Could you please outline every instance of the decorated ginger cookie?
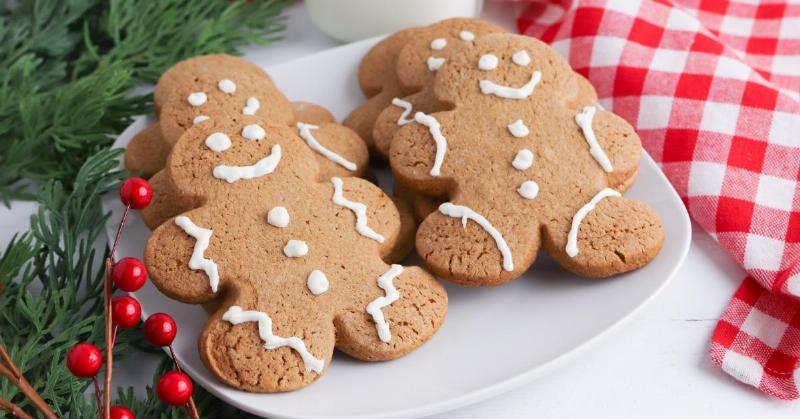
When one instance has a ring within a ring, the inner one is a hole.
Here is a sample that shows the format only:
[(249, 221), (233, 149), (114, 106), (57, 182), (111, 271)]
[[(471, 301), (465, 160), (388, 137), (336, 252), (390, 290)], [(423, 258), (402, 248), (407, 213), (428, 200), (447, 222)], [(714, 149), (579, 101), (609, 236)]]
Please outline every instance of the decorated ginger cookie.
[(383, 109), (375, 120), (372, 134), (375, 151), (384, 158), (388, 158), (391, 139), (399, 128), (414, 121), (413, 117), (415, 112), (430, 113), (448, 108), (445, 104), (438, 103), (433, 93), (433, 81), (436, 74), (445, 63), (450, 53), (459, 47), (470, 47), (475, 39), (486, 34), (504, 32), (503, 28), (489, 22), (477, 19), (456, 18), (445, 20), (417, 30), (413, 39), (406, 43), (398, 53), (395, 71), (397, 80), (405, 96), (392, 98), (390, 104)]
[(595, 95), (586, 93), (590, 88), (555, 51), (536, 39), (508, 34), (493, 34), (476, 39), (473, 46), (453, 51), (433, 82), (436, 100), (453, 104), (453, 110), (428, 114), (418, 112), (413, 116), (417, 124), (408, 124), (399, 130), (391, 143), (390, 162), (397, 181), (413, 191), (447, 199), (420, 224), (415, 245), (420, 256), (436, 274), (462, 284), (480, 286), (496, 285), (516, 278), (529, 268), (541, 247), (564, 267), (582, 276), (605, 277), (640, 267), (655, 258), (663, 242), (663, 231), (659, 216), (645, 203), (622, 197), (619, 192), (630, 185), (637, 172), (641, 149), (640, 140), (629, 124), (615, 115), (588, 104), (577, 110), (576, 105)]
[[(429, 274), (420, 268), (386, 264), (381, 258), (395, 245), (400, 227), (399, 215), (391, 200), (377, 187), (362, 179), (333, 177), (320, 182), (313, 152), (292, 128), (268, 123), (249, 115), (225, 120), (221, 118), (189, 129), (179, 140), (169, 158), (165, 174), (179, 193), (193, 196), (198, 206), (168, 221), (154, 231), (145, 248), (145, 261), (153, 283), (165, 294), (184, 303), (221, 302), (198, 338), (200, 355), (207, 368), (222, 381), (236, 388), (257, 392), (286, 391), (301, 388), (316, 380), (327, 368), (335, 347), (361, 360), (390, 360), (411, 352), (431, 337), (443, 322), (447, 306), (446, 290)], [(258, 125), (265, 131), (262, 138), (252, 139), (241, 134), (243, 126)]]

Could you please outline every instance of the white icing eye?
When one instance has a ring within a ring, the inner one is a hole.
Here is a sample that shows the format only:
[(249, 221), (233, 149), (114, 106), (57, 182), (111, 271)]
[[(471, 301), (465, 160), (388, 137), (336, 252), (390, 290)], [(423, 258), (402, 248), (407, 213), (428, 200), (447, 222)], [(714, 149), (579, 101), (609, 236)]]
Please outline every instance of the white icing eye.
[(486, 54), (481, 56), (479, 60), (478, 66), (480, 70), (489, 71), (496, 69), (498, 62), (498, 58), (494, 55), (490, 54)]
[(189, 95), (188, 94), (187, 100), (189, 104), (196, 107), (205, 104), (207, 100), (207, 95), (203, 92), (194, 92)]
[(193, 124), (197, 124), (205, 121), (210, 119), (210, 117), (206, 115), (197, 115), (193, 120)]
[(445, 48), (447, 44), (447, 40), (444, 38), (437, 38), (432, 41), (430, 45), (430, 48), (434, 50), (441, 50)]
[(526, 66), (531, 63), (531, 59), (527, 52), (523, 50), (516, 52), (512, 57), (512, 61), (516, 64), (522, 66)]
[(461, 40), (469, 42), (474, 40), (475, 36), (472, 32), (468, 31), (465, 30), (460, 32), (459, 36)]
[(292, 258), (305, 256), (308, 252), (309, 249), (307, 244), (305, 241), (297, 240), (292, 239), (288, 241), (283, 250), (285, 255)]
[(445, 62), (445, 58), (437, 57), (429, 57), (427, 61), (428, 69), (431, 71), (437, 71)]
[(307, 278), (307, 286), (311, 293), (315, 295), (319, 295), (325, 293), (329, 288), (329, 282), (326, 276), (322, 271), (318, 270), (313, 270)]
[(229, 137), (225, 134), (220, 132), (215, 132), (208, 136), (205, 141), (205, 145), (211, 150), (215, 152), (222, 152), (228, 149), (231, 145), (231, 141)]
[(522, 183), (522, 185), (516, 190), (523, 198), (528, 199), (533, 199), (537, 196), (539, 191), (539, 187), (537, 183), (529, 180)]
[(512, 166), (517, 169), (522, 171), (526, 170), (531, 167), (533, 163), (534, 157), (533, 153), (528, 149), (520, 149), (512, 162)]
[(236, 89), (236, 86), (234, 82), (228, 79), (223, 79), (218, 82), (218, 87), (220, 91), (227, 94), (231, 94), (235, 93)]
[(246, 105), (244, 109), (242, 111), (244, 115), (253, 115), (257, 112), (260, 107), (260, 103), (257, 98), (253, 97), (249, 97), (246, 101)]
[(529, 129), (520, 118), (507, 126), (508, 129), (512, 136), (519, 138), (526, 137), (530, 133)]
[(265, 130), (260, 126), (256, 124), (251, 124), (245, 126), (242, 130), (241, 136), (245, 138), (251, 140), (261, 140), (265, 138)]
[(280, 228), (284, 228), (288, 226), (290, 221), (290, 216), (287, 209), (281, 206), (276, 206), (269, 210), (267, 216), (267, 220), (270, 225)]

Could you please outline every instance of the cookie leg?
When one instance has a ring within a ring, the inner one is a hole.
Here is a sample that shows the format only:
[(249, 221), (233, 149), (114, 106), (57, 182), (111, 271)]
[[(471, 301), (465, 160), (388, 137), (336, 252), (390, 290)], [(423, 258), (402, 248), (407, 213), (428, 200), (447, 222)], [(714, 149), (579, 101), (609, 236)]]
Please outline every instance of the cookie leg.
[(427, 272), (417, 267), (405, 267), (402, 272), (392, 281), (399, 294), (399, 298), (387, 306), (380, 309), (387, 326), (388, 336), (381, 337), (375, 318), (367, 312), (367, 305), (375, 300), (362, 301), (360, 306), (353, 307), (338, 314), (334, 321), (337, 332), (337, 348), (355, 358), (372, 361), (387, 360), (398, 358), (414, 350), (430, 339), (443, 323), (447, 308), (447, 293), (443, 286)]
[(646, 203), (622, 197), (610, 197), (602, 200), (580, 221), (574, 241), (569, 241), (569, 234), (573, 227), (573, 219), (550, 224), (543, 228), (543, 247), (556, 261), (567, 269), (581, 276), (600, 278), (607, 277), (639, 268), (654, 259), (663, 244), (664, 233), (661, 221), (657, 213)]
[(281, 392), (299, 389), (318, 379), (330, 363), (335, 343), (335, 331), (330, 318), (318, 311), (310, 310), (294, 313), (280, 310), (287, 309), (279, 304), (248, 304), (237, 301), (237, 305), (225, 303), (206, 325), (199, 339), (199, 353), (206, 367), (222, 381), (235, 388), (253, 392)]

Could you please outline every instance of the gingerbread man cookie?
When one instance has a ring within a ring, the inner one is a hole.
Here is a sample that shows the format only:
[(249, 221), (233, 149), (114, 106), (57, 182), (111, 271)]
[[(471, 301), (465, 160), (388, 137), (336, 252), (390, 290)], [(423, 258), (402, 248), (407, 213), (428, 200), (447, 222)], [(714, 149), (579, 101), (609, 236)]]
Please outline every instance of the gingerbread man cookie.
[(655, 258), (663, 242), (663, 229), (658, 215), (645, 203), (621, 197), (619, 191), (630, 185), (637, 172), (641, 150), (640, 140), (629, 124), (615, 115), (590, 105), (575, 110), (576, 104), (587, 100), (587, 85), (571, 69), (564, 59), (544, 43), (532, 38), (508, 34), (494, 34), (475, 39), (474, 45), (454, 51), (437, 75), (434, 84), (435, 99), (455, 105), (452, 110), (430, 114), (419, 112), (413, 116), (417, 123), (404, 126), (391, 141), (390, 162), (397, 181), (415, 192), (448, 198), (419, 227), (416, 240), (417, 253), (436, 274), (462, 284), (478, 286), (496, 285), (516, 278), (529, 268), (541, 247), (564, 267), (583, 276), (604, 277), (638, 268)]
[[(165, 294), (182, 302), (195, 304), (222, 301), (204, 328), (199, 340), (200, 356), (209, 370), (224, 382), (236, 388), (257, 392), (287, 391), (304, 387), (319, 378), (329, 365), (334, 347), (362, 360), (391, 360), (415, 350), (435, 333), (444, 320), (447, 304), (447, 292), (432, 276), (420, 268), (386, 264), (381, 257), (390, 252), (397, 239), (400, 226), (399, 216), (391, 200), (377, 187), (362, 179), (333, 177), (320, 182), (312, 149), (291, 128), (275, 125), (250, 116), (239, 116), (226, 120), (221, 118), (189, 129), (180, 139), (170, 156), (166, 172), (169, 180), (181, 194), (194, 196), (199, 206), (166, 222), (154, 231), (145, 248), (145, 261), (153, 283)], [(244, 126), (260, 125), (265, 135), (254, 140), (242, 134)]]

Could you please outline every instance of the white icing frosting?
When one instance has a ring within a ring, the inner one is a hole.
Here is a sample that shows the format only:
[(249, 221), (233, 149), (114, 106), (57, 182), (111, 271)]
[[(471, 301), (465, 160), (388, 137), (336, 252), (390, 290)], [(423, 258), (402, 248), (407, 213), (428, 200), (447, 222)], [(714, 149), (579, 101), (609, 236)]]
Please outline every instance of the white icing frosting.
[(287, 209), (282, 206), (277, 206), (272, 208), (268, 211), (267, 218), (267, 222), (271, 225), (280, 228), (284, 228), (288, 226), (290, 221), (290, 216)]
[(266, 313), (259, 311), (243, 311), (240, 306), (232, 306), (223, 314), (222, 319), (236, 325), (247, 322), (257, 322), (258, 326), (259, 336), (264, 343), (264, 347), (270, 350), (282, 347), (287, 346), (296, 351), (301, 356), (307, 372), (314, 371), (318, 373), (321, 372), (324, 366), (324, 360), (314, 357), (307, 348), (303, 340), (294, 336), (286, 338), (274, 335), (272, 331), (272, 320)]
[(251, 140), (263, 140), (266, 134), (264, 128), (259, 125), (255, 124), (250, 124), (243, 127), (241, 134), (244, 138)]
[(441, 57), (436, 57), (430, 56), (427, 61), (428, 69), (431, 71), (437, 71), (445, 62), (445, 58)]
[(188, 95), (187, 100), (189, 104), (196, 107), (205, 104), (207, 100), (207, 95), (203, 92), (194, 92)]
[(332, 201), (335, 205), (344, 207), (349, 209), (356, 215), (356, 231), (363, 236), (374, 240), (380, 243), (384, 242), (384, 236), (376, 232), (368, 226), (367, 209), (366, 205), (360, 202), (353, 202), (344, 197), (343, 192), (343, 182), (341, 178), (337, 177), (332, 177), (331, 180), (334, 188), (334, 192), (332, 197)]
[(320, 295), (326, 292), (329, 288), (329, 282), (326, 276), (322, 271), (318, 270), (313, 270), (307, 278), (307, 286), (311, 293), (315, 295)]
[(524, 182), (517, 190), (520, 196), (526, 199), (530, 200), (535, 199), (538, 194), (539, 190), (538, 184), (534, 181), (530, 180)]
[(534, 157), (533, 153), (528, 149), (520, 149), (517, 153), (512, 163), (513, 167), (519, 170), (526, 170), (532, 166)]
[(609, 188), (605, 188), (599, 192), (586, 204), (579, 209), (573, 218), (567, 241), (566, 252), (570, 257), (575, 257), (579, 252), (578, 243), (577, 245), (578, 238), (577, 237), (580, 226), (583, 220), (595, 207), (602, 199), (609, 197), (618, 197), (622, 195), (618, 192)]
[(232, 81), (228, 79), (223, 79), (218, 82), (218, 87), (220, 91), (227, 94), (231, 94), (235, 93), (236, 89), (236, 84)]
[(210, 117), (206, 115), (201, 115), (203, 114), (196, 116), (193, 120), (193, 124), (197, 124), (205, 121), (210, 119)]
[(507, 126), (508, 129), (512, 136), (519, 138), (526, 137), (530, 133), (529, 129), (521, 119), (517, 119), (517, 120)]
[(494, 239), (503, 259), (503, 269), (511, 272), (514, 268), (512, 254), (510, 249), (502, 235), (486, 218), (469, 208), (465, 206), (456, 205), (448, 202), (440, 205), (438, 209), (443, 214), (455, 218), (461, 218), (463, 227), (466, 227), (466, 223), (470, 219), (474, 221), (480, 226)]
[(464, 41), (473, 41), (475, 38), (475, 34), (469, 31), (464, 30), (459, 33), (459, 35), (460, 39)]
[(204, 253), (209, 247), (212, 234), (212, 230), (199, 227), (195, 224), (186, 216), (177, 216), (174, 221), (181, 229), (196, 240), (191, 257), (188, 263), (189, 268), (193, 270), (203, 270), (208, 278), (210, 287), (212, 292), (216, 293), (218, 288), (219, 281), (218, 266), (213, 260), (205, 258)]
[(512, 61), (516, 64), (522, 66), (526, 66), (531, 63), (531, 58), (525, 50), (521, 50), (512, 55)]
[(435, 117), (426, 114), (422, 112), (415, 112), (415, 121), (428, 127), (436, 145), (436, 153), (433, 166), (430, 171), (430, 176), (439, 176), (441, 168), (447, 149), (447, 141), (441, 131), (441, 125)]
[(292, 257), (292, 258), (305, 256), (308, 252), (309, 248), (306, 242), (301, 240), (296, 240), (292, 239), (288, 241), (283, 250), (284, 254), (288, 257)]
[(496, 69), (498, 63), (498, 59), (495, 55), (491, 54), (486, 54), (481, 56), (478, 63), (479, 70), (490, 71)]
[(246, 101), (246, 105), (241, 112), (245, 115), (253, 115), (257, 112), (260, 107), (260, 103), (256, 97), (249, 97)]
[(234, 166), (220, 165), (215, 167), (213, 171), (213, 176), (219, 179), (223, 179), (229, 183), (233, 183), (242, 179), (251, 179), (272, 173), (276, 168), (281, 158), (281, 148), (279, 144), (274, 144), (271, 150), (271, 154), (263, 158), (253, 165), (247, 166)]
[(400, 298), (399, 292), (393, 284), (393, 280), (403, 272), (403, 266), (396, 264), (392, 264), (389, 270), (388, 270), (377, 279), (378, 286), (385, 291), (385, 296), (379, 297), (368, 304), (366, 308), (367, 313), (373, 317), (380, 340), (387, 343), (391, 341), (391, 334), (389, 326), (384, 317), (382, 309), (396, 301)]
[(300, 137), (304, 139), (310, 148), (330, 160), (344, 167), (350, 171), (357, 171), (357, 165), (325, 147), (318, 142), (311, 132), (312, 129), (318, 129), (319, 127), (315, 125), (299, 122), (295, 125), (298, 129)]
[(534, 71), (531, 76), (530, 80), (522, 86), (517, 88), (495, 84), (495, 83), (489, 80), (481, 80), (479, 83), (482, 93), (489, 94), (508, 99), (525, 99), (533, 93), (535, 87), (541, 79), (541, 71)]
[(433, 40), (430, 44), (430, 48), (434, 50), (441, 50), (445, 48), (447, 44), (447, 40), (444, 38), (438, 38)]
[(575, 116), (575, 120), (581, 129), (586, 140), (590, 147), (590, 153), (592, 156), (603, 169), (605, 172), (609, 173), (613, 171), (612, 165), (609, 159), (598, 142), (592, 127), (593, 118), (596, 112), (596, 108), (593, 106), (584, 107), (583, 111)]
[(222, 152), (228, 149), (231, 145), (231, 141), (229, 137), (225, 134), (220, 132), (215, 132), (208, 136), (205, 141), (205, 145), (211, 150), (215, 152)]
[(395, 106), (399, 107), (403, 109), (403, 111), (396, 123), (401, 126), (409, 123), (414, 120), (408, 119), (408, 116), (412, 110), (412, 105), (410, 102), (403, 100), (399, 98), (393, 98), (391, 103)]

